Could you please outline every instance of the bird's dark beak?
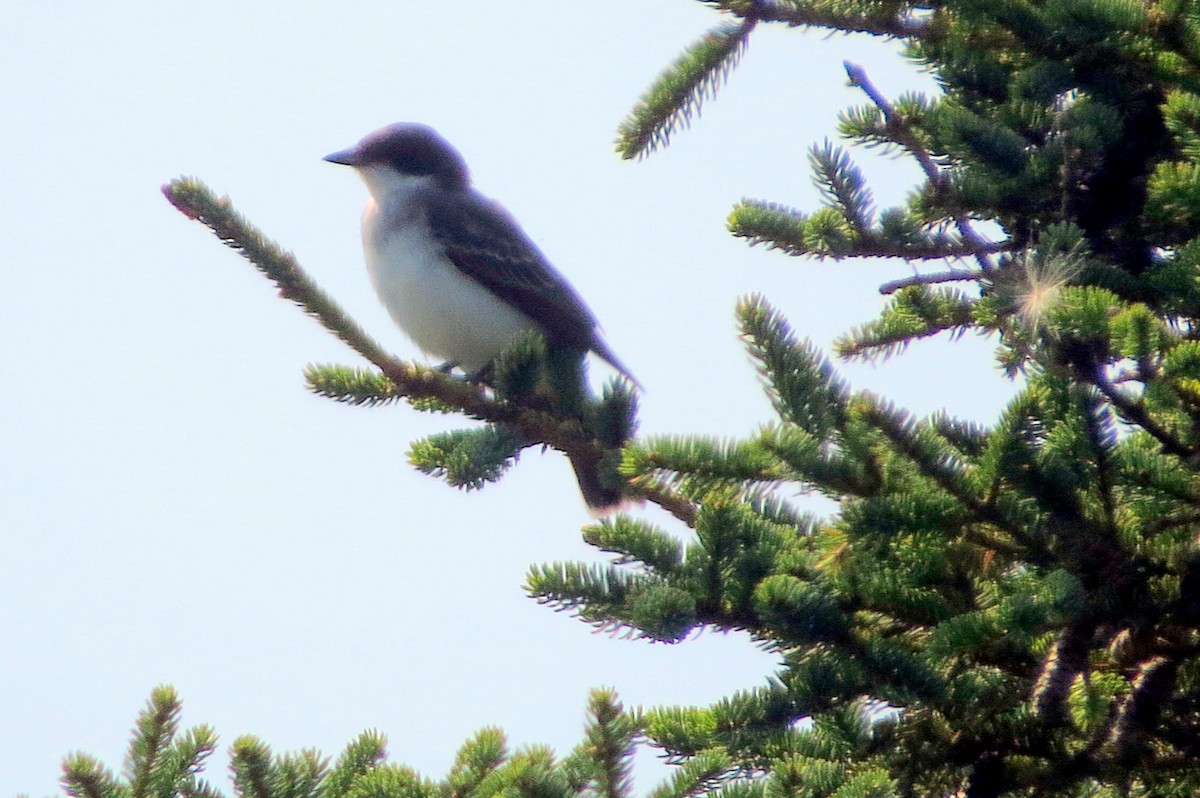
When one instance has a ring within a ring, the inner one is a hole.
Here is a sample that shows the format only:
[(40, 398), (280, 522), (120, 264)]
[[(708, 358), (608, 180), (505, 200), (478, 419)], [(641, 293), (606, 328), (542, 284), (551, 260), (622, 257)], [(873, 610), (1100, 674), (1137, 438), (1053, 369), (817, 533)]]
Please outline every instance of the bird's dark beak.
[(356, 166), (360, 164), (359, 155), (356, 148), (351, 148), (328, 154), (322, 160), (341, 165)]

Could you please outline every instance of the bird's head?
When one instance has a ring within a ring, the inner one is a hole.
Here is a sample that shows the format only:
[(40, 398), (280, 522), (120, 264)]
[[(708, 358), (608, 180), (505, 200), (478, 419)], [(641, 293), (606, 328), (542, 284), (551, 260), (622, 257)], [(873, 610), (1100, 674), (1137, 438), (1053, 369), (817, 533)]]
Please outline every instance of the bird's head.
[(377, 182), (387, 183), (427, 178), (445, 188), (454, 189), (466, 188), (469, 183), (469, 174), (463, 159), (456, 149), (433, 129), (425, 125), (416, 123), (396, 123), (370, 133), (352, 147), (325, 156), (324, 160), (353, 167), (361, 174), (373, 191)]

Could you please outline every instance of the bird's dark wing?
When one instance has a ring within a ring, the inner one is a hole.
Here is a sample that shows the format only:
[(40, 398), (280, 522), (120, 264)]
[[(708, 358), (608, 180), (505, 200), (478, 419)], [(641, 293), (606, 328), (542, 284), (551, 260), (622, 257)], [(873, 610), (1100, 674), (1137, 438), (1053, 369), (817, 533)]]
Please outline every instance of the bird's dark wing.
[(424, 199), (433, 236), (444, 246), (449, 257), (462, 272), (537, 322), (551, 342), (582, 350), (596, 349), (603, 355), (606, 349), (596, 335), (596, 320), (578, 295), (526, 235), (513, 218), (497, 204), (474, 192), (448, 192), (432, 188)]

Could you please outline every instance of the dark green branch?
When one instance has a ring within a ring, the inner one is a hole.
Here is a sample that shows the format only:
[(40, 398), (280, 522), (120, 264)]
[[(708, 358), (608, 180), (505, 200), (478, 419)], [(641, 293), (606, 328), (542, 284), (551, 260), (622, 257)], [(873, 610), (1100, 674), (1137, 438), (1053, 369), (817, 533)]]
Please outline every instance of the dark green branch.
[(908, 18), (902, 13), (906, 6), (894, 3), (875, 3), (873, 8), (864, 2), (862, 11), (845, 11), (846, 4), (840, 4), (790, 0), (778, 0), (768, 3), (748, 1), (750, 2), (731, 2), (722, 4), (736, 14), (754, 13), (761, 22), (781, 22), (793, 27), (818, 27), (844, 33), (861, 33), (898, 38), (919, 38), (928, 27), (925, 22)]
[[(607, 450), (587, 432), (576, 419), (558, 417), (547, 412), (492, 398), (483, 387), (397, 359), (388, 353), (333, 301), (300, 267), (293, 255), (277, 245), (234, 210), (228, 198), (216, 196), (206, 185), (197, 179), (180, 178), (162, 187), (164, 195), (183, 214), (206, 225), (221, 241), (241, 254), (278, 287), (281, 296), (293, 302), (374, 365), (395, 385), (395, 394), (411, 401), (441, 403), (477, 420), (510, 425), (519, 429), (531, 445), (545, 444), (584, 462), (603, 458)], [(650, 483), (633, 487), (632, 494), (660, 505), (686, 523), (694, 517), (694, 508), (677, 496)]]
[(722, 24), (708, 33), (681, 55), (655, 82), (643, 95), (627, 119), (619, 127), (616, 151), (625, 159), (640, 158), (667, 144), (676, 127), (689, 124), (692, 117), (697, 114), (704, 100), (711, 98), (740, 58), (756, 23), (755, 16), (747, 15), (740, 24)]

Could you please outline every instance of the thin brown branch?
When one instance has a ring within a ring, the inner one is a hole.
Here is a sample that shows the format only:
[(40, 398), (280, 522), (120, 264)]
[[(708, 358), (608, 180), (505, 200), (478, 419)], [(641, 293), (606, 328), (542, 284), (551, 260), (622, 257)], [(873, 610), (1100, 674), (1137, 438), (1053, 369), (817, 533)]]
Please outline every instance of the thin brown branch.
[(986, 272), (979, 270), (968, 271), (964, 270), (951, 270), (951, 271), (932, 274), (920, 274), (884, 283), (879, 288), (880, 294), (889, 295), (914, 285), (930, 285), (951, 282), (980, 280), (986, 276)]
[(1182, 515), (1155, 519), (1147, 522), (1144, 527), (1144, 534), (1148, 536), (1170, 529), (1197, 524), (1200, 524), (1200, 513), (1189, 513)]
[(1127, 397), (1107, 378), (1101, 374), (1094, 377), (1091, 381), (1118, 411), (1125, 418), (1143, 429), (1160, 443), (1165, 453), (1184, 458), (1188, 458), (1195, 454), (1194, 450), (1172, 435), (1152, 418), (1142, 404)]
[(695, 528), (698, 509), (696, 505), (665, 485), (661, 484), (647, 484), (639, 482), (628, 486), (625, 490), (626, 495), (634, 498), (641, 497), (657, 505), (690, 528)]
[[(846, 60), (844, 67), (852, 85), (862, 90), (883, 114), (885, 123), (894, 140), (914, 157), (926, 175), (929, 182), (939, 196), (945, 196), (950, 190), (949, 180), (925, 147), (904, 120), (897, 115), (893, 106), (870, 81), (862, 67)], [(983, 271), (988, 271), (994, 268), (986, 256), (993, 250), (994, 244), (983, 239), (975, 230), (968, 216), (960, 210), (952, 217), (961, 236)]]
[[(1012, 247), (1008, 242), (985, 242), (983, 246), (968, 244), (898, 246), (885, 244), (878, 241), (874, 234), (853, 242), (855, 247), (860, 247), (851, 252), (837, 254), (837, 258), (855, 257), (874, 258), (900, 258), (911, 261), (920, 260), (949, 260), (1007, 251)], [(981, 272), (971, 272), (976, 275)]]

